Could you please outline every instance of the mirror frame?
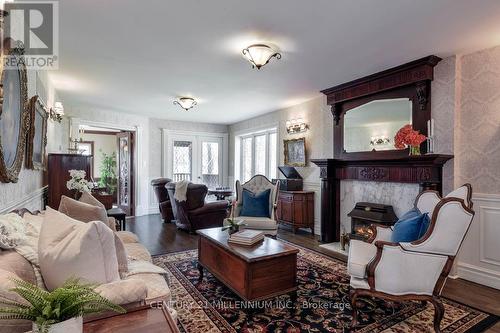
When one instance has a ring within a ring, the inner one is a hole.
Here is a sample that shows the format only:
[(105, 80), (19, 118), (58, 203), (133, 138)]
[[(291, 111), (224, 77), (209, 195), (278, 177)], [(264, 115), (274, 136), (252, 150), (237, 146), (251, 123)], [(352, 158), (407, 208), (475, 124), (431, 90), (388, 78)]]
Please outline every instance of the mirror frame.
[[(18, 181), (18, 176), (22, 166), (23, 159), (25, 155), (26, 140), (30, 117), (27, 107), (27, 73), (24, 61), (24, 48), (21, 42), (17, 42), (9, 38), (7, 38), (3, 43), (4, 47), (1, 60), (3, 65), (5, 56), (11, 56), (16, 58), (17, 70), (19, 74), (19, 83), (20, 109), (20, 125), (17, 139), (17, 143), (15, 159), (11, 166), (6, 165), (3, 152), (5, 148), (2, 146), (1, 137), (0, 140), (0, 181), (5, 183)], [(1, 115), (12, 110), (3, 110), (3, 101), (4, 93), (2, 84), (5, 70), (2, 66), (2, 71), (0, 81), (0, 127), (1, 125)]]
[[(412, 103), (412, 127), (427, 136), (427, 121), (431, 119), (431, 82), (433, 78), (433, 68), (442, 59), (435, 56), (429, 56), (424, 58), (340, 85), (322, 91), (327, 97), (327, 104), (330, 105), (334, 121), (333, 126), (334, 134), (333, 138), (334, 158), (342, 160), (354, 160), (395, 159), (408, 157), (409, 149), (356, 152), (345, 152), (344, 147), (344, 114), (354, 108), (375, 100), (401, 98), (408, 98)], [(426, 153), (427, 148), (424, 143), (421, 147), (422, 154)]]

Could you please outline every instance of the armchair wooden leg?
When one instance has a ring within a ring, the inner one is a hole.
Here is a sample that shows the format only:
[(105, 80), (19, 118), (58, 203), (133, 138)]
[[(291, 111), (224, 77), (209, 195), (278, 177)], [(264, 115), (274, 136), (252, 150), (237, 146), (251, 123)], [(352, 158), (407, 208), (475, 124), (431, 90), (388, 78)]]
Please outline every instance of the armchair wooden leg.
[(443, 318), (444, 314), (444, 307), (441, 301), (438, 297), (433, 297), (432, 299), (432, 303), (435, 309), (434, 320), (434, 329), (436, 333), (440, 333), (441, 332), (440, 328), (440, 324)]
[(357, 307), (356, 303), (357, 303), (358, 294), (356, 291), (352, 290), (350, 292), (351, 303), (352, 311), (352, 315), (351, 328), (353, 329), (357, 327), (358, 326), (357, 313)]

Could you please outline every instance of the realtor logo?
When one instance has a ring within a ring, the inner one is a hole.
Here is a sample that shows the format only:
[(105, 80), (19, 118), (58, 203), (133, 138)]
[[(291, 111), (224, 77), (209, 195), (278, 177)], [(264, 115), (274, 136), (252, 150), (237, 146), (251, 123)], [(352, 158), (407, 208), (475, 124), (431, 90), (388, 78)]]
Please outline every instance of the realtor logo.
[(24, 52), (24, 59), (27, 69), (58, 69), (59, 33), (58, 32), (58, 1), (18, 1), (14, 2), (6, 2), (3, 9), (9, 14), (4, 19), (2, 40), (5, 45), (7, 40), (13, 41), (17, 45), (22, 45)]

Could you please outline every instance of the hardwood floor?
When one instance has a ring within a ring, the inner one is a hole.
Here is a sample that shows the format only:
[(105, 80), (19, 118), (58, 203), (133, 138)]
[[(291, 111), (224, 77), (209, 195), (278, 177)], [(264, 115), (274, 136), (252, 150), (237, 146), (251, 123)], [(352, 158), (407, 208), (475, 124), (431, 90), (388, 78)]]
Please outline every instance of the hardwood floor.
[[(171, 223), (163, 223), (159, 214), (128, 218), (126, 219), (127, 230), (137, 234), (142, 244), (154, 255), (188, 250), (197, 248), (198, 240), (198, 236), (177, 229), (175, 225)], [(493, 314), (500, 316), (500, 290), (495, 289), (476, 284), (462, 279), (448, 279), (443, 291), (443, 296), (450, 299)], [(307, 232), (300, 230), (296, 234), (286, 229), (280, 229), (277, 237), (282, 239), (341, 260), (346, 261), (348, 257), (319, 247), (321, 243)], [(494, 327), (490, 328), (485, 332), (500, 333), (500, 323), (497, 323)]]

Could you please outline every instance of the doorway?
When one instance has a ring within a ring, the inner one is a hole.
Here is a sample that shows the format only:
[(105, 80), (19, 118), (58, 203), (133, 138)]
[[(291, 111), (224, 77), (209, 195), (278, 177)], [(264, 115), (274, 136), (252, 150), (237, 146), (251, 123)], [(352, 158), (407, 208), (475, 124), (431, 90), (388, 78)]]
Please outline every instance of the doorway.
[(164, 130), (163, 150), (164, 156), (164, 175), (176, 182), (183, 180), (204, 184), (210, 189), (225, 185), (227, 184), (227, 134), (207, 133), (189, 133), (175, 132)]
[(115, 207), (122, 209), (128, 217), (135, 215), (135, 176), (135, 161), (134, 157), (135, 143), (135, 131), (114, 129), (102, 127), (83, 125), (79, 125), (78, 129), (80, 142), (77, 143), (79, 154), (93, 155), (93, 160), (90, 177), (96, 186), (92, 194), (109, 209)]

